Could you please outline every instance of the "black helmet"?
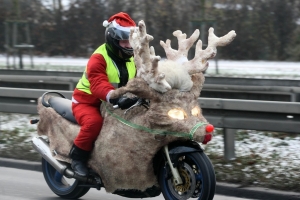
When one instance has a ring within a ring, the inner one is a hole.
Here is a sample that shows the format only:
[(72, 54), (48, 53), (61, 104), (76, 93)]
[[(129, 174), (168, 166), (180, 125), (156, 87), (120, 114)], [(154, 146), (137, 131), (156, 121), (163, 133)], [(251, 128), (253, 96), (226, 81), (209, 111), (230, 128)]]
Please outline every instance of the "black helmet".
[(122, 58), (129, 58), (133, 56), (133, 48), (125, 48), (120, 46), (119, 44), (119, 40), (129, 40), (129, 32), (119, 30), (113, 27), (108, 27), (105, 32), (105, 36), (106, 42), (110, 47), (114, 54), (119, 55), (119, 52), (121, 52), (122, 56)]
[(134, 55), (133, 54), (133, 49), (131, 48), (124, 48), (119, 45), (119, 41), (122, 40), (129, 40), (130, 28), (132, 27), (136, 27), (135, 23), (130, 17), (127, 13), (121, 12), (112, 16), (107, 20), (103, 21), (103, 26), (106, 27), (105, 35), (106, 43), (107, 43), (114, 54), (119, 55), (119, 51), (122, 55), (122, 58), (129, 58)]

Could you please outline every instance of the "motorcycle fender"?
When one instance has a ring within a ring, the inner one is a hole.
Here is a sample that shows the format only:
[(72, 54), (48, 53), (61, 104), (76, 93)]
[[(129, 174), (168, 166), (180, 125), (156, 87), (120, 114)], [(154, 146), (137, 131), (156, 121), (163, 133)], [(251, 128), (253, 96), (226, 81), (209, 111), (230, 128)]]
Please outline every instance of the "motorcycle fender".
[(191, 147), (183, 146), (179, 146), (177, 147), (176, 147), (170, 150), (169, 151), (170, 158), (173, 164), (173, 167), (177, 167), (178, 163), (178, 158), (183, 155), (186, 154), (196, 152), (200, 152), (204, 151), (200, 148), (198, 149)]
[[(192, 141), (185, 142), (179, 141), (181, 142), (176, 142), (169, 144), (169, 153), (172, 163), (174, 163), (174, 167), (178, 166), (177, 165), (178, 157), (182, 156), (182, 154), (189, 153), (197, 152), (201, 152), (203, 151), (200, 145), (196, 142)], [(159, 167), (165, 163), (166, 163), (167, 159), (165, 155), (163, 150), (161, 149), (155, 156), (153, 160), (153, 164), (154, 172), (157, 176), (159, 168)]]
[(170, 156), (176, 155), (179, 154), (185, 153), (200, 152), (198, 151), (202, 152), (204, 150), (200, 149), (198, 149), (191, 147), (183, 146), (180, 146), (176, 147), (170, 150), (169, 151)]

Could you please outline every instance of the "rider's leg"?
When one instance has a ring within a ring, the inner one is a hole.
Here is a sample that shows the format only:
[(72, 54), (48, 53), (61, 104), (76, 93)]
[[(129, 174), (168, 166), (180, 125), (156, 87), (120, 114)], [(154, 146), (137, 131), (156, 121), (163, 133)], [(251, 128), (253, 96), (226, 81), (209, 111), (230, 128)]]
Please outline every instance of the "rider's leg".
[(71, 166), (75, 173), (80, 176), (87, 176), (88, 172), (88, 170), (86, 166), (86, 163), (89, 157), (90, 152), (89, 151), (85, 151), (78, 147), (74, 144), (73, 145), (70, 151), (69, 155), (72, 160)]
[(74, 144), (70, 152), (70, 157), (72, 158), (72, 162), (71, 166), (76, 173), (81, 176), (86, 176), (88, 172), (86, 165), (89, 155), (93, 148), (94, 142), (97, 138), (100, 132), (102, 125), (103, 119), (100, 114), (99, 106), (96, 107), (85, 104), (73, 104), (72, 106), (74, 117), (75, 115), (76, 120), (81, 127), (80, 131), (74, 141)]

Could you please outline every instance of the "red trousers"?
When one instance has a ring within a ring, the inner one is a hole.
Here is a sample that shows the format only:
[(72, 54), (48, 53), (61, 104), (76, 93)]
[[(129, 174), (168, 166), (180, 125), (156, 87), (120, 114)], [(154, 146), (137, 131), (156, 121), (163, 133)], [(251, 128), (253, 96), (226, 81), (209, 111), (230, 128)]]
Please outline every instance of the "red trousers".
[(100, 113), (100, 107), (98, 106), (92, 106), (88, 104), (83, 104), (77, 103), (79, 104), (72, 103), (72, 107), (73, 113), (77, 122), (81, 126), (80, 131), (76, 138), (75, 137), (74, 144), (78, 147), (86, 151), (90, 151), (93, 149), (94, 143), (98, 136), (100, 132), (103, 123), (103, 119)]

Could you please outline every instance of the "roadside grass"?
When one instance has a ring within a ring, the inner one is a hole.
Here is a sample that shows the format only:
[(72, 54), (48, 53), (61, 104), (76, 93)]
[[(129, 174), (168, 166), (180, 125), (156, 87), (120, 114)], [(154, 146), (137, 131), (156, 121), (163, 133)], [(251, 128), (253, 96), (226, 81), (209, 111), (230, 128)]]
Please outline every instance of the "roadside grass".
[(224, 160), (223, 129), (216, 129), (212, 142), (205, 146), (205, 151), (212, 163), (214, 167), (217, 179), (216, 181), (234, 183), (239, 184), (243, 187), (248, 186), (253, 186), (270, 188), (275, 189), (300, 192), (300, 157), (297, 150), (300, 144), (300, 138), (297, 134), (272, 132), (262, 132), (250, 130), (239, 130), (236, 132), (235, 143), (235, 148), (236, 158), (228, 161)]
[[(300, 137), (296, 134), (271, 132), (262, 132), (250, 130), (238, 130), (235, 139), (235, 148), (236, 158), (229, 161), (224, 160), (223, 130), (216, 128), (212, 141), (203, 146), (214, 167), (216, 175), (217, 181), (231, 183), (239, 184), (243, 187), (250, 186), (264, 187), (274, 189), (300, 192), (300, 157), (298, 149), (300, 145)], [(36, 129), (36, 125), (29, 124), (29, 120), (38, 118), (38, 116), (21, 114), (0, 113), (0, 157), (19, 159), (31, 161), (41, 161), (41, 156), (31, 147), (31, 137), (37, 136)]]
[[(23, 130), (21, 135), (21, 130), (17, 129), (13, 129), (15, 130), (1, 130), (0, 139), (0, 157), (10, 158), (17, 159), (32, 161), (40, 161), (41, 157), (32, 147), (31, 141), (32, 135), (29, 133), (24, 134)], [(34, 131), (36, 130), (31, 130)]]
[(5, 113), (0, 113), (0, 157), (4, 157), (9, 158), (26, 160), (33, 161), (41, 161), (41, 156), (32, 148), (31, 141), (32, 136), (36, 134), (36, 126), (29, 123), (30, 119), (38, 118), (38, 116), (34, 115), (17, 114)]

